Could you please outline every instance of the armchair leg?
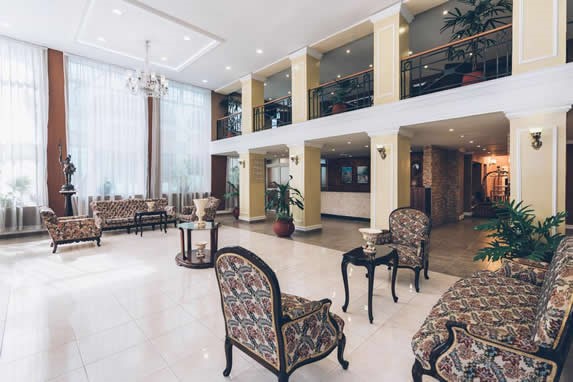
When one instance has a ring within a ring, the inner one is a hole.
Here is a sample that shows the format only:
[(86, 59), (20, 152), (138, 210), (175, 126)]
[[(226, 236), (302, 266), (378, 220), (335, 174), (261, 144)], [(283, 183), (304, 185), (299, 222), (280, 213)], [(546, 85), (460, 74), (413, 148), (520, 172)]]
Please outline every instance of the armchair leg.
[(283, 372), (280, 372), (278, 376), (278, 382), (288, 382), (289, 378), (289, 375), (287, 373)]
[(56, 253), (58, 244), (54, 242), (53, 245), (52, 255), (53, 254), (55, 254)]
[(415, 274), (415, 289), (418, 294), (420, 290), (419, 285), (420, 271), (422, 270), (419, 268), (417, 268), (414, 270)]
[(425, 266), (424, 269), (424, 276), (427, 281), (429, 278), (428, 274), (429, 270), (429, 260), (426, 260)]
[(226, 377), (230, 375), (232, 367), (232, 348), (233, 346), (229, 338), (225, 338), (225, 347), (226, 363), (226, 367), (222, 374)]
[(418, 360), (416, 359), (413, 365), (412, 370), (412, 377), (414, 382), (422, 382), (422, 378), (423, 370), (422, 366)]
[(338, 360), (340, 364), (344, 370), (348, 369), (349, 363), (348, 361), (344, 360), (344, 351), (346, 343), (346, 338), (344, 334), (343, 334), (341, 338), (339, 339), (338, 344)]
[(54, 246), (54, 242), (51, 242), (50, 245), (50, 247), (53, 247)]
[(100, 241), (101, 243), (101, 238), (97, 238), (96, 241), (97, 246), (100, 247), (101, 245)]

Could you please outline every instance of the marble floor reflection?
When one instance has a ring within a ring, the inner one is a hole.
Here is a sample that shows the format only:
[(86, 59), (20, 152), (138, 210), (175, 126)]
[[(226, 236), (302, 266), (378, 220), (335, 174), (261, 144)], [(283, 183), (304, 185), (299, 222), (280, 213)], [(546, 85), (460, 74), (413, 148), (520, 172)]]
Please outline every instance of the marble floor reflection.
[[(104, 234), (100, 249), (91, 243), (60, 246), (56, 255), (51, 255), (48, 238), (4, 241), (0, 243), (0, 298), (9, 302), (0, 306), (0, 327), (5, 327), (0, 358), (0, 381), (76, 381), (80, 382), (173, 381), (275, 381), (275, 377), (268, 371), (235, 349), (233, 370), (230, 378), (224, 378), (224, 327), (215, 275), (212, 269), (194, 270), (178, 267), (173, 260), (179, 245), (178, 230), (170, 228), (167, 234), (149, 230), (141, 237), (120, 232)], [(367, 316), (367, 283), (363, 269), (350, 268), (350, 304), (347, 314), (341, 311), (344, 292), (340, 272), (341, 251), (296, 241), (282, 239), (248, 230), (225, 226), (220, 229), (219, 246), (240, 245), (262, 257), (277, 273), (282, 291), (317, 299), (327, 297), (333, 300), (333, 311), (345, 319), (348, 342), (345, 354), (351, 365), (347, 371), (341, 370), (334, 353), (325, 359), (297, 370), (290, 381), (409, 381), (413, 357), (410, 347), (411, 338), (437, 299), (458, 277), (431, 271), (430, 280), (422, 280), (420, 294), (413, 291), (413, 272), (403, 271), (398, 272), (397, 292), (400, 302), (393, 303), (390, 295), (389, 272), (384, 268), (377, 268), (374, 296), (374, 324), (369, 324)], [(194, 241), (208, 241), (206, 232), (194, 234)]]

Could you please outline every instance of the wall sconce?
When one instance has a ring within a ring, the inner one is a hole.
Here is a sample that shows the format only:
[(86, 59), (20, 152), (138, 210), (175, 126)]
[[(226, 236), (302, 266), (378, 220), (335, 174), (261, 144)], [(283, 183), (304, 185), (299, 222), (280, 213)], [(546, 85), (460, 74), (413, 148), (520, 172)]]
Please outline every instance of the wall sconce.
[(386, 159), (387, 155), (386, 149), (384, 145), (377, 145), (376, 147), (378, 152), (380, 155), (381, 159)]
[(290, 158), (292, 162), (296, 165), (298, 165), (299, 161), (299, 159), (298, 155), (296, 156), (291, 156)]
[(533, 149), (538, 150), (541, 148), (542, 144), (541, 138), (542, 132), (542, 128), (540, 127), (534, 127), (529, 129), (530, 134), (532, 139), (531, 146), (532, 144)]
[(240, 163), (238, 164), (242, 166), (242, 168), (245, 168), (246, 161), (244, 160), (239, 160), (238, 163)]

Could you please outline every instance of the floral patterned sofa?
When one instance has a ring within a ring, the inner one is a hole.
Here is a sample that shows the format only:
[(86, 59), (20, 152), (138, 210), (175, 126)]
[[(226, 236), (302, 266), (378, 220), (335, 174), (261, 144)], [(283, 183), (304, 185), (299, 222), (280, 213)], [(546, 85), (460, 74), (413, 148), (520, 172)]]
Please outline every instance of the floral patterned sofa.
[[(221, 201), (214, 197), (208, 197), (208, 202), (203, 218), (204, 221), (215, 221), (216, 212), (219, 206)], [(183, 206), (180, 214), (179, 215), (179, 220), (187, 222), (192, 222), (198, 220), (198, 217), (196, 213), (196, 209), (195, 204), (191, 206)]]
[(215, 260), (215, 269), (221, 297), (221, 302), (226, 329), (225, 350), (227, 363), (223, 375), (229, 377), (232, 366), (232, 349), (234, 345), (278, 376), (279, 382), (287, 382), (291, 374), (299, 367), (322, 359), (328, 356), (334, 349), (338, 348), (338, 360), (344, 370), (348, 368), (348, 362), (342, 358), (346, 341), (343, 331), (344, 320), (330, 312), (331, 300), (311, 301), (302, 297), (281, 293), (275, 274), (266, 263), (254, 254), (241, 247), (227, 247), (218, 251)]
[[(167, 214), (167, 223), (172, 223), (176, 224), (177, 220), (174, 208), (169, 206), (166, 198), (159, 198), (157, 199), (128, 199), (118, 200), (92, 201), (90, 204), (96, 222), (103, 230), (126, 229), (129, 233), (131, 228), (135, 226), (134, 221), (135, 212), (148, 210), (147, 202), (155, 202), (155, 206), (156, 210), (165, 210)], [(143, 226), (152, 226), (159, 224), (160, 220), (159, 216), (143, 216)]]
[(558, 381), (572, 340), (571, 330), (573, 298), (573, 237), (567, 237), (562, 241), (550, 264), (521, 260), (504, 260), (502, 268), (495, 272), (483, 271), (475, 273), (472, 277), (459, 280), (442, 296), (411, 341), (416, 360), (411, 371), (415, 382), (422, 381), (422, 374), (430, 375), (442, 381)]
[(86, 241), (96, 241), (97, 245), (100, 246), (101, 233), (101, 229), (96, 223), (94, 219), (83, 216), (57, 217), (52, 209), (47, 207), (40, 207), (40, 215), (47, 229), (52, 241), (51, 245), (53, 248), (52, 253), (55, 253), (59, 244), (63, 244)]

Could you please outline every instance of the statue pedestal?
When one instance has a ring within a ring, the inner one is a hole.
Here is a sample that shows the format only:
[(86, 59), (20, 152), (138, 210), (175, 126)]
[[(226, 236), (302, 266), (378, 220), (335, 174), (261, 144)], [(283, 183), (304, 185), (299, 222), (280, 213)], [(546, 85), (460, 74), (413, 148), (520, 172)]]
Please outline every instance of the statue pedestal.
[(75, 190), (60, 190), (59, 193), (65, 197), (65, 216), (72, 216), (74, 215), (72, 201), (72, 196), (77, 193), (76, 192)]

